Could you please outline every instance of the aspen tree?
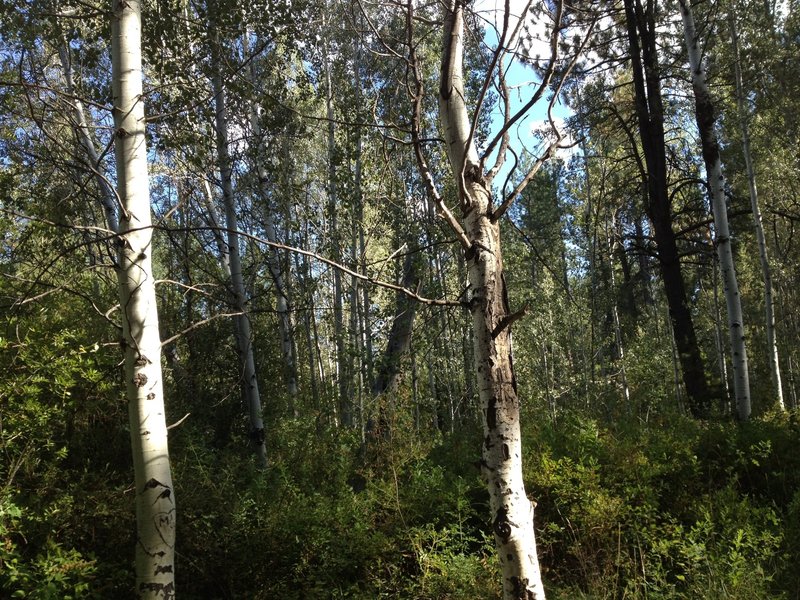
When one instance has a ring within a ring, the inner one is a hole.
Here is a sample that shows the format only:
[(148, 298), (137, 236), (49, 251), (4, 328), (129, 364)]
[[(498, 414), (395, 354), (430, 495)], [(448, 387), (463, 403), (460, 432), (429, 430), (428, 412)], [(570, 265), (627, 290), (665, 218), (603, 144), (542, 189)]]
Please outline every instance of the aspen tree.
[[(293, 408), (298, 391), (296, 360), (292, 321), (287, 290), (277, 250), (270, 249), (267, 259), (267, 264), (276, 294), (276, 310), (278, 318), (281, 351), (284, 362), (287, 388)], [(252, 133), (255, 144), (255, 164), (258, 181), (258, 192), (264, 216), (264, 227), (267, 240), (274, 243), (278, 242), (274, 214), (275, 207), (271, 206), (267, 172), (264, 166), (263, 138), (257, 102), (251, 97), (248, 103)], [(251, 84), (255, 90), (257, 78), (255, 61), (250, 59), (249, 75)], [(244, 55), (249, 55), (249, 31), (245, 31), (243, 38)]]
[[(474, 363), (484, 429), (483, 453), (481, 467), (489, 491), (493, 533), (501, 564), (505, 599), (542, 600), (545, 596), (538, 559), (533, 521), (534, 505), (526, 495), (522, 473), (522, 448), (519, 418), (520, 406), (511, 355), (511, 323), (521, 315), (511, 311), (504, 274), (499, 219), (509, 204), (505, 201), (498, 207), (494, 207), (490, 179), (483, 173), (483, 162), (479, 158), (465, 99), (464, 68), (465, 5), (463, 0), (450, 0), (445, 7), (440, 83), (438, 92), (439, 119), (463, 217), (460, 223), (436, 193), (437, 207), (457, 235), (465, 252), (470, 287), (468, 305), (471, 314), (474, 339)], [(413, 40), (409, 40), (411, 64), (416, 82), (416, 101), (412, 127), (418, 161), (429, 190), (433, 194), (432, 176), (422, 156), (419, 141), (419, 121), (421, 114), (422, 78), (416, 61)], [(407, 25), (411, 36), (412, 5), (408, 2)], [(560, 26), (561, 5), (559, 3), (555, 28)]]
[(168, 450), (161, 365), (161, 347), (152, 262), (152, 233), (142, 81), (141, 32), (141, 5), (139, 0), (114, 1), (112, 5), (112, 69), (115, 158), (117, 169), (117, 192), (120, 203), (117, 273), (119, 281), (123, 348), (135, 476), (137, 528), (136, 541), (136, 595), (148, 599), (170, 599), (175, 597), (174, 571), (175, 503)]
[(212, 85), (215, 101), (215, 127), (217, 150), (224, 206), (227, 235), (227, 262), (230, 274), (234, 306), (238, 313), (235, 319), (235, 333), (242, 366), (241, 378), (244, 398), (249, 417), (251, 441), (260, 467), (265, 468), (267, 464), (265, 437), (260, 395), (254, 357), (250, 321), (247, 311), (247, 302), (241, 260), (238, 224), (233, 187), (231, 158), (229, 153), (227, 100), (226, 91), (222, 81), (221, 68), (221, 50), (218, 38), (215, 33), (212, 37), (212, 60), (213, 64)]
[[(341, 242), (338, 222), (339, 202), (338, 194), (336, 157), (336, 135), (334, 115), (334, 96), (331, 64), (327, 39), (325, 39), (323, 46), (323, 58), (325, 75), (327, 132), (328, 191), (328, 225), (332, 247), (332, 254), (336, 263), (341, 263)], [(338, 387), (338, 407), (340, 424), (346, 427), (353, 427), (352, 401), (350, 394), (350, 373), (348, 369), (347, 345), (345, 339), (343, 289), (341, 274), (339, 269), (334, 269), (332, 274), (333, 280), (333, 293), (334, 335), (336, 346), (336, 379)]]
[(715, 245), (717, 249), (727, 310), (730, 345), (737, 413), (739, 420), (747, 420), (750, 415), (750, 394), (748, 366), (742, 308), (735, 268), (724, 191), (724, 182), (718, 141), (714, 130), (715, 120), (713, 103), (707, 83), (705, 69), (702, 63), (696, 28), (689, 0), (679, 0), (680, 10), (683, 23), (695, 102), (695, 112), (700, 138), (714, 220)]
[(731, 41), (733, 45), (737, 109), (742, 137), (742, 151), (744, 155), (753, 220), (759, 252), (759, 256), (764, 286), (765, 326), (767, 338), (767, 350), (773, 386), (780, 410), (785, 411), (785, 405), (776, 337), (773, 290), (771, 271), (761, 211), (759, 206), (755, 172), (750, 145), (750, 138), (742, 79), (738, 38), (735, 16), (731, 13), (730, 18)]

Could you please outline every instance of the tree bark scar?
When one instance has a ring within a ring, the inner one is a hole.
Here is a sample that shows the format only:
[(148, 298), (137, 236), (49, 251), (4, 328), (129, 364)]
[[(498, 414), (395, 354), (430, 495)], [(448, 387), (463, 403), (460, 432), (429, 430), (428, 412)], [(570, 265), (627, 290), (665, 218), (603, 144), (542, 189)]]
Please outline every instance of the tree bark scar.
[(487, 406), (487, 412), (486, 416), (488, 429), (492, 430), (496, 429), (497, 425), (497, 399), (493, 397), (488, 400)]
[(473, 245), (468, 248), (468, 249), (464, 251), (464, 257), (467, 262), (471, 261), (476, 257), (477, 253), (477, 248), (473, 242)]
[(511, 535), (512, 524), (508, 518), (506, 507), (500, 507), (497, 511), (493, 526), (494, 533), (501, 539), (502, 543), (507, 543)]
[(511, 577), (512, 591), (512, 597), (516, 600), (535, 600), (534, 592), (528, 589), (528, 579), (525, 579), (515, 576)]
[(175, 598), (175, 590), (174, 583), (165, 584), (142, 582), (139, 587), (140, 593), (149, 592), (153, 592), (157, 595), (161, 595), (166, 600)]
[(508, 290), (503, 268), (502, 269), (502, 264), (498, 266), (500, 271), (501, 291), (502, 302), (503, 304), (504, 315), (509, 315), (511, 311), (510, 308), (510, 304), (508, 294)]

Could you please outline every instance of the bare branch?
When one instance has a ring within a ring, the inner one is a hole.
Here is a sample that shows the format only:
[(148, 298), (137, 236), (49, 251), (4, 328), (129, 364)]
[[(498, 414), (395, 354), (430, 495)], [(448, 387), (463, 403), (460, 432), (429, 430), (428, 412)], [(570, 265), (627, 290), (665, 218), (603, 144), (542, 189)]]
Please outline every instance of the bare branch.
[(591, 22), (586, 35), (571, 60), (550, 100), (548, 107), (548, 120), (556, 138), (548, 147), (522, 180), (493, 213), (492, 219), (496, 221), (505, 213), (511, 204), (522, 192), (545, 162), (551, 158), (554, 151), (559, 148), (564, 135), (557, 127), (552, 113), (555, 103), (558, 99), (565, 83), (592, 36), (597, 20), (596, 16)]
[(489, 155), (490, 156), (497, 144), (516, 122), (526, 115), (531, 108), (539, 101), (548, 88), (554, 74), (558, 55), (558, 47), (559, 35), (561, 31), (561, 19), (563, 12), (563, 0), (560, 0), (557, 6), (551, 39), (551, 56), (546, 70), (541, 82), (532, 96), (527, 103), (523, 106), (510, 118), (506, 114), (506, 121), (504, 125), (489, 144), (486, 149), (481, 160), (481, 165)]

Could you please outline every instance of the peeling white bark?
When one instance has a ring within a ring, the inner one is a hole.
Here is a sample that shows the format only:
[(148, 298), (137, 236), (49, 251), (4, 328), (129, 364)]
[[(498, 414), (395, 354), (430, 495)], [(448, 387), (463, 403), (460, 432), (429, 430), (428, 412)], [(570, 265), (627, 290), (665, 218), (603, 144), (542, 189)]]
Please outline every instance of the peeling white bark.
[(142, 99), (141, 34), (141, 6), (139, 0), (116, 1), (112, 2), (112, 63), (114, 134), (119, 198), (123, 206), (119, 224), (118, 274), (119, 280), (125, 368), (135, 475), (137, 526), (136, 561), (136, 593), (140, 599), (171, 599), (175, 596), (174, 573), (175, 503), (168, 452), (161, 365), (161, 348), (152, 263), (152, 237), (144, 110)]

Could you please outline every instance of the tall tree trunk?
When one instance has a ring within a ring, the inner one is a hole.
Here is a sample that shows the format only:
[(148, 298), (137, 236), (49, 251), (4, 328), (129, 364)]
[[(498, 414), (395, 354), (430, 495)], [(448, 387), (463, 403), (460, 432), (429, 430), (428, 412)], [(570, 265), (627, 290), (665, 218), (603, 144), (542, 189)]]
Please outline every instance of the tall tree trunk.
[[(394, 316), (387, 343), (382, 359), (378, 364), (377, 374), (371, 391), (375, 397), (381, 397), (379, 405), (380, 406), (379, 427), (381, 434), (385, 436), (389, 434), (394, 410), (394, 397), (400, 377), (402, 359), (409, 351), (411, 344), (413, 325), (418, 303), (410, 298), (405, 294), (398, 293), (395, 300), (396, 304)], [(414, 257), (413, 253), (407, 253), (404, 259), (401, 286), (407, 289), (415, 289), (417, 280)]]
[[(299, 282), (307, 295), (303, 315), (303, 324), (306, 336), (306, 343), (308, 351), (309, 373), (314, 408), (319, 412), (321, 408), (320, 393), (319, 386), (325, 387), (325, 381), (316, 325), (315, 306), (313, 290), (309, 289), (309, 275), (310, 269), (307, 256), (294, 253), (295, 270), (298, 275)], [(302, 234), (303, 247), (309, 248), (308, 223), (306, 220)]]
[(119, 223), (118, 269), (125, 371), (135, 478), (137, 526), (136, 545), (136, 595), (147, 599), (171, 599), (175, 597), (174, 563), (175, 525), (175, 501), (168, 450), (161, 363), (161, 348), (152, 261), (152, 236), (141, 66), (141, 5), (139, 0), (111, 3), (112, 21), (112, 67), (114, 134), (118, 194), (122, 207)]
[(226, 221), (227, 237), (227, 252), (230, 270), (232, 301), (238, 314), (234, 317), (236, 339), (242, 365), (241, 379), (244, 398), (249, 417), (251, 442), (259, 464), (262, 468), (267, 466), (267, 459), (263, 418), (252, 343), (252, 335), (249, 317), (247, 313), (247, 300), (241, 262), (238, 227), (238, 221), (233, 190), (231, 158), (229, 154), (226, 91), (222, 82), (220, 48), (219, 41), (215, 34), (212, 41), (213, 65), (212, 84), (215, 101), (215, 127), (217, 151)]
[[(361, 187), (362, 154), (361, 138), (359, 134), (356, 144), (355, 179), (356, 207), (356, 220), (358, 231), (358, 241), (359, 267), (362, 275), (367, 277), (367, 252), (364, 222), (363, 199), (363, 193)], [(361, 335), (363, 339), (364, 353), (363, 376), (367, 389), (371, 389), (374, 384), (374, 371), (369, 286), (362, 284), (361, 289), (362, 294), (360, 301), (362, 308)]]
[[(354, 170), (355, 218), (358, 234), (358, 265), (362, 275), (367, 276), (367, 254), (364, 215), (364, 196), (362, 186), (363, 148), (362, 129), (357, 125), (356, 130)], [(361, 335), (363, 340), (364, 350), (364, 360), (362, 372), (365, 387), (371, 391), (374, 385), (373, 351), (370, 312), (370, 305), (369, 286), (361, 285), (362, 322)], [(356, 121), (361, 122), (363, 109), (363, 98), (361, 74), (362, 54), (361, 38), (358, 38), (354, 66), (356, 85)]]
[[(330, 60), (326, 43), (323, 50), (326, 87), (326, 114), (328, 122), (328, 227), (333, 259), (336, 263), (341, 263), (341, 241), (338, 228), (338, 210), (335, 131), (334, 114), (334, 101)], [(353, 424), (352, 408), (349, 396), (349, 374), (347, 368), (347, 347), (344, 329), (343, 291), (340, 270), (333, 269), (334, 321), (334, 335), (336, 350), (339, 418), (342, 425), (350, 428)]]
[(499, 222), (494, 218), (491, 192), (484, 179), (474, 142), (470, 133), (470, 121), (464, 99), (463, 61), (464, 45), (464, 6), (461, 0), (451, 0), (446, 7), (444, 26), (441, 78), (439, 90), (439, 113), (449, 158), (464, 214), (464, 232), (469, 243), (466, 256), (470, 286), (469, 307), (473, 323), (475, 368), (483, 414), (484, 438), (482, 468), (489, 490), (495, 541), (502, 567), (505, 599), (544, 599), (544, 592), (538, 560), (533, 523), (534, 508), (525, 491), (522, 473), (522, 449), (519, 418), (519, 404), (511, 354), (511, 315), (503, 269)]
[[(296, 358), (294, 349), (293, 330), (289, 300), (278, 249), (268, 248), (267, 265), (276, 295), (276, 311), (278, 319), (281, 352), (284, 363), (284, 373), (293, 413), (294, 411), (294, 401), (298, 392)], [(267, 240), (272, 243), (278, 243), (274, 217), (275, 209), (270, 200), (268, 175), (264, 167), (263, 138), (259, 116), (258, 106), (252, 96), (249, 100), (250, 120), (255, 147), (255, 156), (254, 160), (258, 182), (258, 192), (264, 217), (264, 229)], [(250, 82), (254, 90), (257, 81), (255, 60), (250, 60)], [(249, 33), (246, 31), (243, 37), (243, 47), (245, 56), (249, 56)]]
[(619, 315), (614, 260), (615, 247), (616, 243), (611, 232), (616, 230), (616, 220), (612, 215), (612, 222), (611, 227), (606, 226), (606, 232), (609, 261), (610, 280), (612, 293), (612, 304), (611, 308), (612, 320), (616, 350), (616, 355), (619, 362), (619, 371), (624, 400), (625, 400), (625, 410), (631, 410), (630, 401), (630, 394), (627, 377), (622, 330)]
[[(348, 346), (348, 371), (351, 375), (351, 385), (350, 402), (353, 411), (358, 411), (358, 422), (354, 416), (352, 417), (353, 425), (358, 424), (360, 430), (363, 430), (363, 413), (361, 409), (363, 402), (363, 380), (361, 376), (363, 372), (363, 363), (356, 369), (356, 363), (357, 357), (363, 361), (363, 352), (361, 346), (361, 338), (359, 334), (359, 281), (355, 276), (351, 276), (349, 295), (350, 299), (349, 331), (350, 335)], [(358, 268), (355, 257), (357, 253), (357, 246), (356, 223), (352, 223), (351, 252), (354, 270)]]
[(684, 34), (690, 66), (692, 85), (695, 98), (695, 115), (699, 131), (714, 220), (715, 242), (717, 249), (726, 302), (734, 384), (738, 419), (747, 421), (751, 411), (749, 375), (742, 308), (735, 268), (724, 191), (724, 179), (718, 141), (714, 130), (715, 120), (713, 103), (707, 83), (698, 41), (698, 36), (689, 0), (679, 0), (681, 14), (684, 26)]
[(722, 327), (721, 322), (719, 299), (719, 283), (718, 266), (715, 262), (713, 266), (713, 296), (714, 312), (715, 334), (715, 342), (718, 360), (718, 366), (721, 384), (722, 389), (724, 393), (724, 399), (722, 408), (725, 415), (730, 414), (730, 392), (728, 380), (727, 362), (725, 356)]
[(782, 411), (786, 410), (783, 392), (776, 333), (772, 278), (761, 212), (759, 206), (755, 172), (750, 147), (750, 140), (742, 78), (737, 30), (735, 16), (732, 12), (729, 16), (734, 59), (736, 95), (738, 113), (742, 138), (742, 150), (745, 160), (752, 214), (758, 247), (762, 276), (764, 283), (765, 326), (767, 338), (767, 357), (773, 384), (779, 407)]
[(675, 235), (672, 226), (672, 213), (668, 188), (663, 106), (658, 62), (654, 7), (653, 0), (648, 0), (646, 13), (640, 0), (624, 0), (627, 30), (632, 66), (638, 122), (647, 171), (648, 211), (654, 230), (663, 281), (690, 411), (696, 417), (707, 417), (710, 408), (709, 395), (702, 356), (698, 344), (691, 314), (687, 304), (685, 287)]

